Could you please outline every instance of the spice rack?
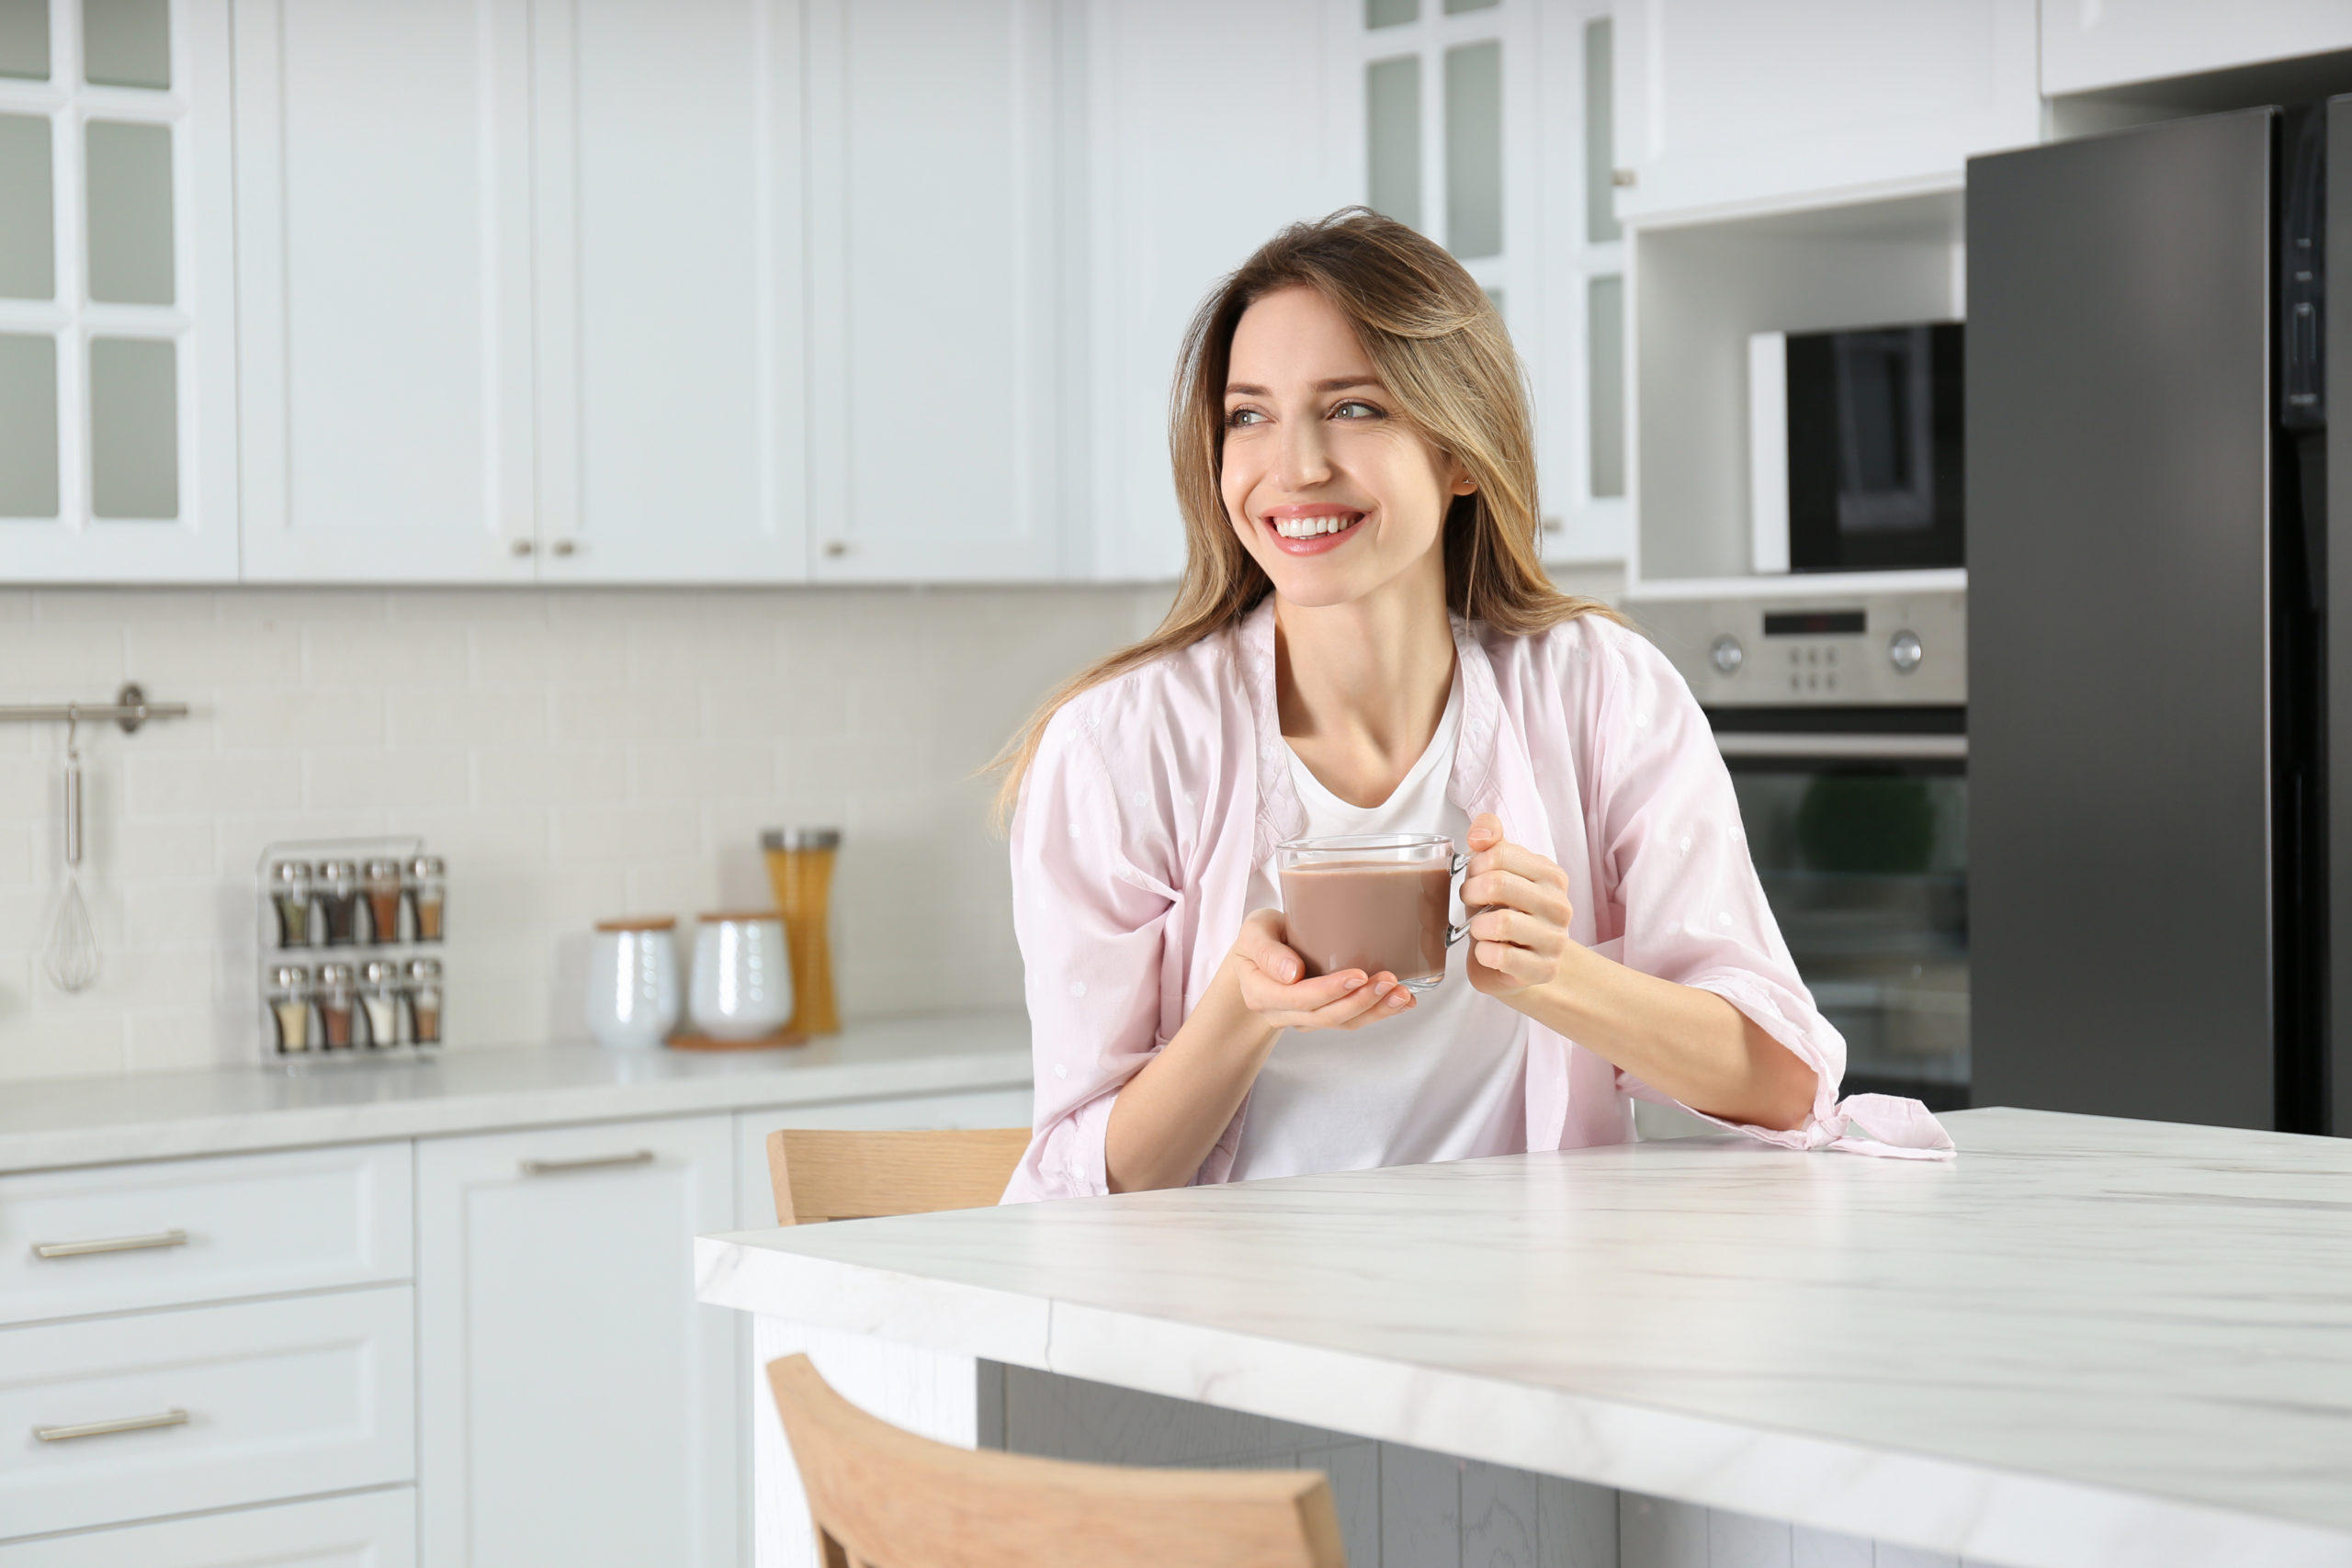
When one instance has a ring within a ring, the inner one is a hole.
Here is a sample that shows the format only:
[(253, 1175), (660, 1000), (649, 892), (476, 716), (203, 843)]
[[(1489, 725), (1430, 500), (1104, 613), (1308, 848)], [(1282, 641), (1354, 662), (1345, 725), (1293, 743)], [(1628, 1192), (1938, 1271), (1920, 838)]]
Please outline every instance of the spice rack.
[(260, 1050), (265, 1066), (293, 1070), (348, 1064), (382, 1064), (427, 1058), (443, 1040), (443, 961), (447, 902), (446, 867), (415, 835), (276, 842), (265, 847), (256, 868), (257, 960)]

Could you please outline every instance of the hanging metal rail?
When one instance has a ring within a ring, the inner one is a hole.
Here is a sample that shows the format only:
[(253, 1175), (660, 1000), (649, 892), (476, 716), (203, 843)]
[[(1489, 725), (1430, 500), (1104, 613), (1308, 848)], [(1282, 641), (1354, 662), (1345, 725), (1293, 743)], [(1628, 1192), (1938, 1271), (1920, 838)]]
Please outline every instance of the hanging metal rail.
[(126, 734), (136, 732), (147, 720), (187, 717), (189, 708), (185, 703), (150, 703), (137, 682), (125, 682), (112, 704), (83, 704), (0, 705), (0, 722), (74, 722), (114, 720)]

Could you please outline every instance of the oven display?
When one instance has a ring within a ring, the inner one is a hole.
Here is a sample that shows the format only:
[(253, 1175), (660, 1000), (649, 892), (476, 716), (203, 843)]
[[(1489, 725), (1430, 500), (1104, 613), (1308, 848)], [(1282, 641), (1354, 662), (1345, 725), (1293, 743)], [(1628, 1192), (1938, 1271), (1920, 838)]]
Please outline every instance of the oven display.
[(1860, 636), (1866, 632), (1866, 613), (1857, 609), (1836, 611), (1812, 610), (1766, 613), (1762, 618), (1764, 635), (1768, 637), (1797, 636)]

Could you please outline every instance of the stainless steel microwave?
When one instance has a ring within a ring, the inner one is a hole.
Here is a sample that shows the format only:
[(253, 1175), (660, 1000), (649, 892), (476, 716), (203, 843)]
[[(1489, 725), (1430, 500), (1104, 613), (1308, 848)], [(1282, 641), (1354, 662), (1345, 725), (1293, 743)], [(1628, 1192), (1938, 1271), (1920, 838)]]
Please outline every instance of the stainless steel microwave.
[(1749, 339), (1750, 478), (1753, 570), (1770, 574), (1963, 566), (1963, 418), (1962, 325), (1948, 321), (1827, 332), (1757, 333)]

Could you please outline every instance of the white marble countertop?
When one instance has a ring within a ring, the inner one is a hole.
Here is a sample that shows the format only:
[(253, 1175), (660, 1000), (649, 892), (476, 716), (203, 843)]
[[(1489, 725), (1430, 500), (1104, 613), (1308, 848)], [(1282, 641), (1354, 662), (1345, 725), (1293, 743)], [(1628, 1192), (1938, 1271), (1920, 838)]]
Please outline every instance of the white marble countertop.
[(423, 1062), (336, 1065), (291, 1073), (250, 1066), (141, 1076), (43, 1080), (0, 1085), (0, 1171), (638, 1118), (1028, 1085), (1032, 1070), (1026, 1014), (999, 1011), (853, 1022), (840, 1034), (784, 1050), (703, 1054), (664, 1050), (621, 1054), (585, 1044), (452, 1051)]
[(2129, 1566), (2352, 1563), (2352, 1142), (1987, 1109), (1946, 1118), (1962, 1155), (1947, 1164), (1785, 1153), (1739, 1139), (1699, 1139), (707, 1237), (697, 1243), (704, 1301), (1994, 1562)]

